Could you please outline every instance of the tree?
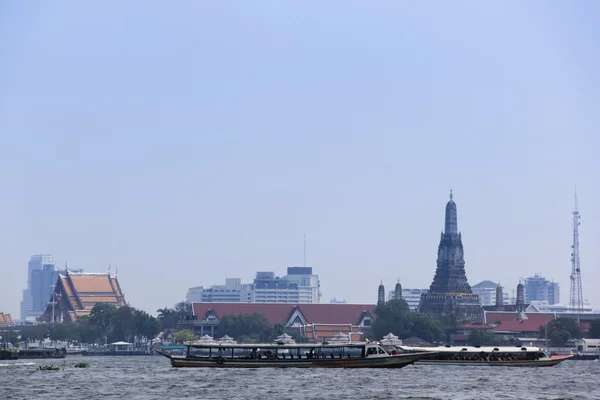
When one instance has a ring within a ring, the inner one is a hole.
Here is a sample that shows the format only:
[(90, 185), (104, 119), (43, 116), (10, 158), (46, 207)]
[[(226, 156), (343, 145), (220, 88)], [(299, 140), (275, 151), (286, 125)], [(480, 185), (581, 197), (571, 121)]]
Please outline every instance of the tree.
[(90, 313), (90, 323), (101, 330), (101, 334), (105, 334), (117, 309), (115, 306), (109, 304), (103, 303), (97, 303), (92, 309)]
[(75, 330), (76, 334), (76, 338), (82, 343), (93, 343), (97, 341), (102, 335), (102, 329), (94, 325), (90, 320), (90, 316), (83, 316), (78, 318), (75, 322), (76, 328)]
[(157, 319), (151, 316), (147, 313), (138, 309), (134, 317), (134, 322), (135, 330), (141, 337), (146, 339), (146, 341), (153, 339), (160, 331), (160, 325)]
[(132, 338), (135, 334), (135, 329), (134, 321), (136, 310), (128, 306), (123, 306), (114, 311), (110, 320), (110, 325), (111, 329), (109, 335), (109, 341), (132, 341)]
[(67, 323), (56, 323), (49, 326), (49, 337), (51, 341), (62, 341), (71, 340), (75, 335), (75, 330), (73, 324)]
[(184, 343), (186, 342), (195, 340), (196, 338), (195, 334), (192, 331), (188, 330), (182, 330), (175, 332), (173, 335), (173, 341), (176, 343)]
[(569, 318), (559, 318), (549, 322), (546, 326), (540, 326), (540, 338), (547, 338), (551, 341), (551, 345), (556, 347), (564, 346), (569, 340), (574, 339), (581, 338), (581, 331), (576, 320)]
[(380, 339), (389, 333), (392, 333), (399, 337), (404, 338), (410, 336), (413, 325), (411, 312), (406, 302), (402, 299), (389, 300), (387, 303), (377, 305), (375, 312), (377, 317), (370, 330), (368, 336), (375, 340), (379, 340)]
[(412, 314), (412, 323), (411, 336), (415, 336), (432, 343), (435, 342), (440, 341), (444, 339), (444, 333), (442, 329), (441, 325), (438, 320), (436, 320), (426, 315), (418, 314)]
[(469, 344), (473, 346), (496, 345), (500, 343), (500, 339), (496, 336), (490, 331), (485, 329), (473, 329), (469, 337)]
[(309, 341), (309, 339), (305, 336), (299, 333), (299, 332), (295, 332), (290, 335), (296, 343), (308, 343)]
[(191, 303), (182, 302), (176, 303), (173, 308), (165, 308), (156, 310), (158, 314), (157, 318), (163, 330), (170, 329), (175, 329), (179, 321), (188, 316), (192, 315), (192, 308)]
[(220, 332), (223, 336), (226, 334), (238, 340), (247, 342), (252, 341), (268, 342), (274, 340), (274, 327), (264, 314), (260, 313), (252, 313), (250, 314), (225, 315), (221, 320), (220, 325)]
[(27, 325), (21, 328), (20, 332), (21, 336), (21, 340), (29, 342), (41, 341), (48, 337), (49, 334), (48, 329), (48, 325), (44, 324), (38, 325)]
[(600, 319), (595, 319), (591, 321), (590, 326), (590, 337), (593, 338), (600, 338)]
[(184, 316), (188, 316), (192, 315), (192, 308), (191, 304), (183, 301), (180, 302), (175, 304), (174, 309), (177, 314), (184, 317)]

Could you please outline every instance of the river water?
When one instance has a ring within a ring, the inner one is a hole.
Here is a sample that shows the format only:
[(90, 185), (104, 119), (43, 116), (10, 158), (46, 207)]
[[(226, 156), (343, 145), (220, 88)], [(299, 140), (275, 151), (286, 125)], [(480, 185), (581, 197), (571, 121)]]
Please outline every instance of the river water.
[[(65, 359), (66, 365), (59, 371), (38, 371), (38, 365), (62, 364), (64, 360), (32, 360), (0, 361), (0, 399), (223, 399), (274, 399), (341, 399), (345, 400), (364, 399), (600, 399), (600, 361), (566, 361), (556, 366), (547, 368), (473, 367), (416, 365), (394, 370), (363, 369), (359, 370), (329, 369), (249, 369), (237, 370), (192, 368), (174, 369), (166, 358), (157, 355), (137, 357), (94, 357), (70, 356)], [(88, 368), (73, 368), (74, 364), (83, 361), (90, 363)]]

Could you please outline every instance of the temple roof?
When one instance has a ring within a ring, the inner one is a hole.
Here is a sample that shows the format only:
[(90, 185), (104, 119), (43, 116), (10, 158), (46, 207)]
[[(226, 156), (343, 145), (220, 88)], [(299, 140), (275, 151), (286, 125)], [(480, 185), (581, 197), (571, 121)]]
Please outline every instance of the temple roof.
[(2, 312), (0, 312), (0, 327), (6, 327), (11, 326), (14, 324), (10, 314)]
[(224, 315), (231, 315), (249, 313), (263, 313), (271, 323), (275, 324), (282, 323), (286, 323), (297, 308), (303, 314), (308, 324), (359, 324), (368, 312), (375, 319), (375, 305), (345, 304), (328, 304), (324, 303), (316, 304), (269, 303), (193, 303), (193, 313), (200, 318), (205, 318), (212, 310), (220, 320)]
[[(123, 293), (116, 277), (110, 275), (110, 273), (75, 273), (68, 270), (66, 274), (60, 274), (56, 284), (56, 288), (54, 294), (58, 308), (54, 312), (64, 312), (72, 320), (84, 315), (88, 315), (94, 306), (99, 303), (111, 304), (118, 307), (126, 305)], [(49, 316), (51, 313), (52, 298), (45, 312), (45, 316)]]

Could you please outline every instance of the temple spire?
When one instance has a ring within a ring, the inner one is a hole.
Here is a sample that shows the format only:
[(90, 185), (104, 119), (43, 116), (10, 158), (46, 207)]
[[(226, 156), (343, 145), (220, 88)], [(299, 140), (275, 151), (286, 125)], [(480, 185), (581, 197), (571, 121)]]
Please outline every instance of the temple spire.
[(450, 194), (450, 199), (446, 205), (445, 218), (445, 234), (454, 234), (458, 233), (457, 222), (457, 210), (455, 202), (453, 200), (453, 194), (451, 189)]

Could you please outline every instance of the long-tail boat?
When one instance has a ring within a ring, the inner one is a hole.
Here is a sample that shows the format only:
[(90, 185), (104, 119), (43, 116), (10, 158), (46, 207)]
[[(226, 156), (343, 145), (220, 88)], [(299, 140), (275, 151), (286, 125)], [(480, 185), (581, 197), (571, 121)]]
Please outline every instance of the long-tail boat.
[(428, 352), (433, 352), (432, 356), (418, 360), (417, 364), (453, 365), (470, 366), (508, 366), (531, 367), (542, 367), (553, 366), (567, 359), (573, 357), (573, 355), (551, 355), (541, 347), (502, 346), (455, 346), (415, 347), (400, 345), (385, 346), (387, 350), (393, 353), (406, 354)]
[(173, 367), (202, 367), (225, 368), (400, 368), (409, 365), (422, 358), (434, 354), (430, 352), (415, 352), (399, 354), (393, 354), (376, 342), (351, 343), (293, 344), (284, 343), (280, 344), (232, 344), (226, 343), (209, 344), (205, 343), (187, 344), (187, 355), (171, 355), (163, 351), (155, 349), (157, 353), (169, 358)]

